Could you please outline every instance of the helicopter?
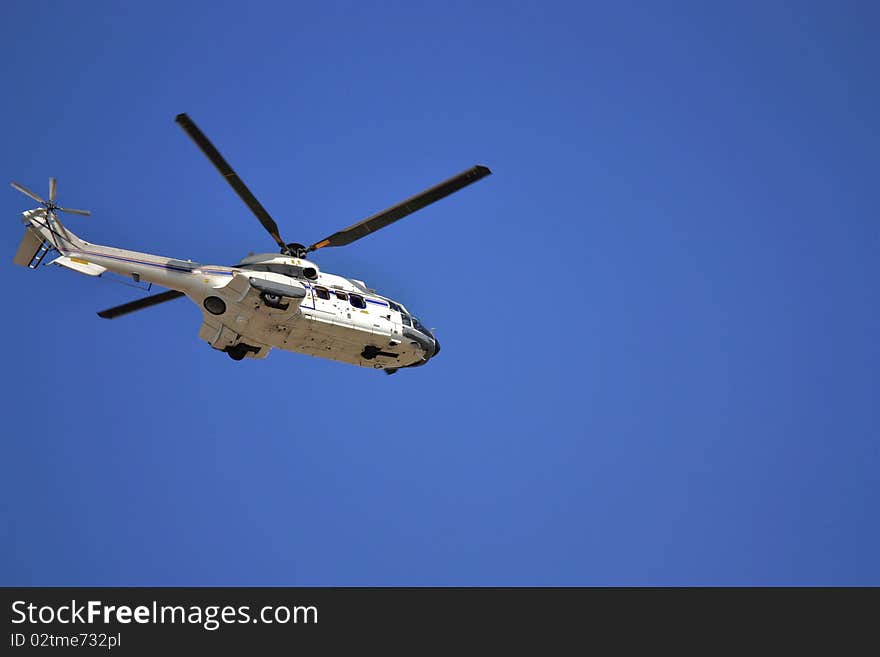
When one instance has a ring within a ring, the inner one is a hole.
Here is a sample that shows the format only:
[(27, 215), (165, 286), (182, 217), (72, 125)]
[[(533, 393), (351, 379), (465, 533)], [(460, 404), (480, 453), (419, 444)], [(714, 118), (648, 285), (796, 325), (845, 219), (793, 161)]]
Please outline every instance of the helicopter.
[(348, 245), (417, 211), (491, 174), (490, 169), (479, 164), (399, 203), (307, 246), (282, 240), (277, 223), (187, 113), (181, 113), (174, 119), (206, 156), (280, 247), (280, 253), (252, 253), (233, 266), (206, 264), (95, 244), (83, 240), (58, 220), (58, 212), (89, 217), (90, 211), (60, 207), (56, 202), (58, 181), (50, 177), (47, 200), (15, 181), (12, 187), (39, 203), (39, 207), (21, 213), (26, 231), (12, 262), (33, 269), (46, 265), (57, 265), (87, 276), (99, 277), (108, 272), (142, 283), (168, 288), (163, 292), (97, 312), (100, 318), (113, 319), (185, 296), (199, 307), (203, 318), (198, 337), (234, 360), (264, 359), (273, 348), (395, 373), (400, 369), (423, 366), (440, 352), (440, 342), (403, 304), (370, 288), (362, 280), (322, 271), (308, 255), (321, 249)]

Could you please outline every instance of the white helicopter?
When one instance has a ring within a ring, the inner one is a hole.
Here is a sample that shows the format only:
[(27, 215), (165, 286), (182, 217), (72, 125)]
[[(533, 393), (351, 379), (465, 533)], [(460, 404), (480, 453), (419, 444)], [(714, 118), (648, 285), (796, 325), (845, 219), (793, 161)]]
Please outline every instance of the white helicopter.
[(134, 280), (165, 287), (167, 291), (99, 312), (99, 318), (111, 319), (186, 295), (204, 313), (199, 337), (235, 360), (264, 358), (273, 347), (395, 373), (399, 368), (422, 366), (441, 351), (439, 342), (405, 306), (367, 287), (363, 281), (321, 271), (306, 255), (321, 248), (344, 246), (394, 222), (492, 173), (486, 166), (477, 165), (406, 200), (335, 233), (309, 246), (284, 242), (273, 219), (204, 134), (185, 113), (175, 119), (255, 215), (280, 247), (280, 254), (267, 253), (247, 256), (235, 266), (209, 265), (95, 244), (82, 240), (58, 220), (58, 211), (87, 216), (90, 212), (59, 207), (56, 203), (56, 180), (50, 177), (48, 201), (14, 181), (11, 186), (38, 202), (41, 207), (23, 212), (25, 232), (13, 263), (36, 269), (50, 252), (58, 256), (47, 262), (93, 277), (109, 271)]

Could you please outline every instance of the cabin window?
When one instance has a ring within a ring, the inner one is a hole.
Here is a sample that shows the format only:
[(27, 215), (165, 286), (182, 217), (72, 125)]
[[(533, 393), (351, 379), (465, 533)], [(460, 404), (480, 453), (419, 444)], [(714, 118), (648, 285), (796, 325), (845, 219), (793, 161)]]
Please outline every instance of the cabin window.
[(345, 292), (337, 291), (335, 292), (336, 298), (342, 301), (348, 300), (347, 299), (347, 295)]
[(314, 289), (316, 295), (319, 299), (326, 300), (330, 300), (330, 295), (329, 291), (325, 288), (316, 286)]
[(354, 307), (360, 309), (366, 309), (366, 304), (364, 298), (359, 295), (354, 294), (350, 294), (349, 297), (350, 304)]
[(396, 303), (392, 301), (389, 301), (390, 310), (398, 312), (402, 312), (402, 310), (400, 306)]

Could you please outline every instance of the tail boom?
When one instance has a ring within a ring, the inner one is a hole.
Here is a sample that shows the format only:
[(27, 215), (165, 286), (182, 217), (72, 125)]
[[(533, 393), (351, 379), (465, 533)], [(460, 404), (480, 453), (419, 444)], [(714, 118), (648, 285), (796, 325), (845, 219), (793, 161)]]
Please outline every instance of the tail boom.
[(98, 276), (108, 271), (139, 281), (148, 282), (198, 297), (207, 294), (204, 289), (222, 287), (229, 282), (233, 274), (232, 267), (212, 266), (145, 253), (94, 244), (84, 241), (62, 224), (53, 214), (43, 209), (36, 209), (23, 213), (23, 221), (26, 225), (25, 235), (13, 260), (23, 266), (31, 266), (41, 249), (56, 249), (60, 256), (50, 262), (85, 275)]

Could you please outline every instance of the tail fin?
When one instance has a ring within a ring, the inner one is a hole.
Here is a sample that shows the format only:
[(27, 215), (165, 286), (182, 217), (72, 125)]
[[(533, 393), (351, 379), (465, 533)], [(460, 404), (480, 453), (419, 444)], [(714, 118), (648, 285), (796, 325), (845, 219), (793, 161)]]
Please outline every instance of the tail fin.
[(85, 243), (65, 227), (57, 218), (57, 213), (62, 212), (84, 216), (88, 216), (91, 212), (87, 211), (60, 207), (56, 202), (57, 182), (55, 178), (50, 178), (48, 200), (44, 199), (33, 191), (16, 182), (11, 183), (12, 187), (40, 204), (40, 208), (24, 212), (22, 221), (27, 225), (25, 236), (14, 259), (15, 264), (26, 266), (38, 266), (33, 263), (36, 258), (42, 259), (46, 252), (54, 248), (65, 256), (68, 249), (81, 249)]
[(89, 276), (99, 276), (105, 272), (106, 268), (70, 255), (69, 251), (81, 250), (86, 243), (64, 226), (53, 213), (38, 209), (23, 213), (23, 222), (27, 224), (23, 238), (13, 259), (14, 264), (35, 269), (40, 266), (48, 253), (53, 250), (58, 251), (59, 256), (50, 262)]
[(13, 260), (14, 264), (34, 269), (40, 266), (48, 253), (54, 250), (60, 255), (47, 264), (56, 264), (88, 276), (99, 276), (108, 270), (101, 266), (68, 254), (69, 250), (78, 250), (86, 243), (70, 231), (53, 216), (47, 220), (42, 211), (35, 210), (24, 213), (24, 219), (28, 224), (25, 229), (25, 233)]
[(24, 235), (13, 260), (14, 264), (31, 268), (35, 268), (39, 266), (46, 254), (53, 247), (45, 239), (34, 231), (30, 226), (26, 226)]

